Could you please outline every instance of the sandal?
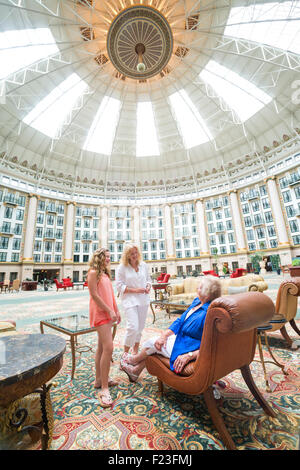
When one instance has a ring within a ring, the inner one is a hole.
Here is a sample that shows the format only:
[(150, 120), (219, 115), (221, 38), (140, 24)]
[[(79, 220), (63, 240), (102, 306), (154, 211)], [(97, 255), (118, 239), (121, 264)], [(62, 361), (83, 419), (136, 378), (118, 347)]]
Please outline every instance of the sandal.
[(112, 406), (113, 401), (110, 395), (110, 393), (105, 391), (106, 392), (99, 392), (98, 397), (100, 405), (103, 408), (108, 408)]
[[(111, 387), (119, 385), (119, 382), (113, 379), (114, 378), (109, 378), (108, 381), (108, 386)], [(100, 389), (101, 387), (101, 382), (100, 385), (98, 385), (94, 384), (94, 388), (96, 389)]]
[(127, 375), (129, 379), (129, 381), (135, 383), (138, 379), (139, 375), (135, 374), (134, 375), (133, 368), (135, 367), (129, 364), (126, 364), (121, 362), (121, 368)]
[(127, 358), (131, 356), (131, 354), (126, 352), (124, 352), (121, 357), (120, 360), (119, 369), (122, 370), (123, 370), (122, 367), (124, 364), (127, 364)]

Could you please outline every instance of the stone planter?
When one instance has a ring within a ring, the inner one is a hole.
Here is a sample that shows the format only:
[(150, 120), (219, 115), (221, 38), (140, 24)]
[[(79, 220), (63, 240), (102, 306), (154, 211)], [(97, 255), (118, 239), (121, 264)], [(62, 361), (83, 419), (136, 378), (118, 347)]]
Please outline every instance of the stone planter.
[(300, 266), (289, 266), (290, 276), (293, 277), (300, 277)]

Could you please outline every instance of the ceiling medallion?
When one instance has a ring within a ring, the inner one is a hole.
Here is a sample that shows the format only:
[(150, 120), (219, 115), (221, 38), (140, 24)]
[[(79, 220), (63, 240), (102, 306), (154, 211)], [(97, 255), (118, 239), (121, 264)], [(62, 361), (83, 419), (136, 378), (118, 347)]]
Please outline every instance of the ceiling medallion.
[(150, 78), (161, 72), (168, 63), (171, 57), (173, 50), (173, 38), (172, 31), (165, 17), (158, 11), (151, 7), (142, 5), (128, 7), (115, 17), (109, 29), (107, 39), (107, 49), (110, 60), (116, 69), (127, 77), (140, 80)]

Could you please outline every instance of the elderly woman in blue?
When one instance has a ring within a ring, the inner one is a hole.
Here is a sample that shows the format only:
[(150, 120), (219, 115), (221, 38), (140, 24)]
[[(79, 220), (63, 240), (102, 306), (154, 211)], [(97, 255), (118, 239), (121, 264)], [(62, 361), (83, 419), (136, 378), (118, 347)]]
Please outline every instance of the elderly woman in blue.
[(197, 296), (187, 310), (182, 314), (180, 318), (176, 319), (169, 328), (158, 336), (145, 341), (139, 354), (127, 356), (121, 363), (121, 368), (128, 376), (130, 381), (135, 382), (145, 367), (145, 360), (148, 355), (158, 353), (170, 359), (170, 369), (179, 374), (183, 369), (187, 363), (196, 359), (198, 355), (202, 337), (207, 310), (212, 300), (213, 300), (221, 295), (221, 285), (220, 281), (216, 276), (208, 276), (201, 278), (197, 291)]

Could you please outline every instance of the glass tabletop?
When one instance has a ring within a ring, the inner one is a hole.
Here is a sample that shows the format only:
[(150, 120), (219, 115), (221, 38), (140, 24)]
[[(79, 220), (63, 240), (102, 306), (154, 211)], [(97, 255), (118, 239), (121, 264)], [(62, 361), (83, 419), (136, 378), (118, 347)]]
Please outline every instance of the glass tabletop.
[(89, 316), (86, 314), (75, 314), (70, 316), (60, 317), (55, 317), (42, 321), (45, 323), (60, 328), (65, 331), (73, 333), (83, 332), (83, 331), (91, 329), (89, 320)]
[(184, 301), (180, 301), (174, 302), (168, 300), (168, 299), (165, 299), (161, 300), (152, 300), (151, 303), (154, 304), (164, 304), (172, 306), (172, 305), (177, 306), (181, 306), (185, 308), (189, 307), (190, 304), (185, 303)]

